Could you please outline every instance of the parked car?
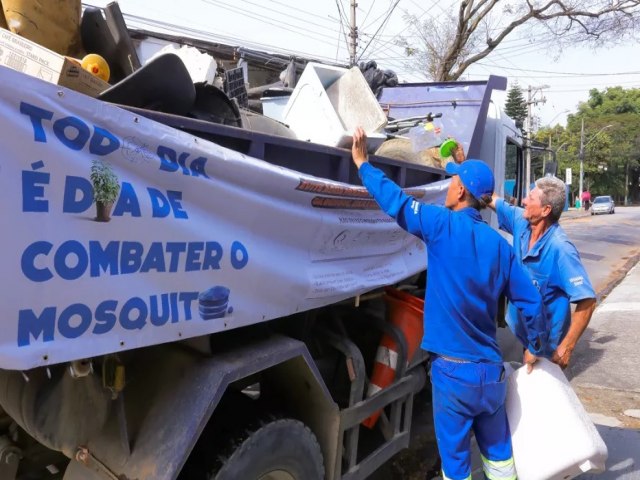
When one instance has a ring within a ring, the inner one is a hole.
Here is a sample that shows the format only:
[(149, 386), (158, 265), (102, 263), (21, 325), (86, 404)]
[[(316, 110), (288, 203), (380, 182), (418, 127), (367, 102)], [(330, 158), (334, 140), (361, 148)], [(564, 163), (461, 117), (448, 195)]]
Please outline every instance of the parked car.
[(615, 214), (615, 202), (611, 196), (605, 195), (607, 196), (599, 196), (595, 198), (592, 204), (591, 209), (591, 214), (593, 215), (602, 213)]

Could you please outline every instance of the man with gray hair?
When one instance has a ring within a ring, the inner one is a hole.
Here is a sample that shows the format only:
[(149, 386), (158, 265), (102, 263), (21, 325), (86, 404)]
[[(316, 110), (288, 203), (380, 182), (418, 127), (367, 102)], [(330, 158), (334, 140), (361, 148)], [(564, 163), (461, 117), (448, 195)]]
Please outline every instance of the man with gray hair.
[[(546, 309), (549, 328), (548, 357), (563, 368), (567, 367), (576, 344), (589, 323), (596, 304), (596, 295), (576, 249), (558, 223), (565, 204), (566, 192), (564, 183), (556, 177), (548, 176), (537, 180), (534, 188), (523, 201), (524, 208), (515, 207), (495, 195), (490, 207), (496, 211), (500, 228), (513, 236), (513, 245), (516, 258), (529, 272), (533, 282), (541, 293)], [(509, 304), (506, 321), (517, 336), (522, 340), (525, 331), (518, 311)], [(571, 314), (571, 302), (576, 304), (575, 312)]]

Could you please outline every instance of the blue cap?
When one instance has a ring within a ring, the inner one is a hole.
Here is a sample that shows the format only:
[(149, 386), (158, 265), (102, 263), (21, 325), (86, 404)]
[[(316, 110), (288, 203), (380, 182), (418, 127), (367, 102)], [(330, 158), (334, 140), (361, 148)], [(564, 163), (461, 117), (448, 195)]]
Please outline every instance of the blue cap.
[(486, 195), (492, 196), (494, 190), (495, 182), (493, 174), (487, 164), (480, 160), (469, 159), (459, 164), (450, 161), (445, 168), (446, 172), (452, 175), (458, 175), (463, 185), (476, 199), (480, 199)]

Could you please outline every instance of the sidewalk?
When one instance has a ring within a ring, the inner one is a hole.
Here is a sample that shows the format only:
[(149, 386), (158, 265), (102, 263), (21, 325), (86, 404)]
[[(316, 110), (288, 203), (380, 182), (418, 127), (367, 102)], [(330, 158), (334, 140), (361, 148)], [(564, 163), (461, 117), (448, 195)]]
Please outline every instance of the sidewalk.
[(583, 209), (576, 209), (572, 207), (567, 210), (568, 211), (563, 211), (560, 220), (571, 219), (585, 217), (590, 215), (590, 212)]
[(640, 263), (630, 270), (622, 281), (597, 308), (586, 331), (574, 352), (571, 367), (567, 373), (573, 387), (591, 416), (608, 448), (609, 454), (606, 473), (598, 475), (581, 475), (579, 479), (606, 480), (618, 479), (640, 480), (640, 350), (637, 345), (640, 331)]

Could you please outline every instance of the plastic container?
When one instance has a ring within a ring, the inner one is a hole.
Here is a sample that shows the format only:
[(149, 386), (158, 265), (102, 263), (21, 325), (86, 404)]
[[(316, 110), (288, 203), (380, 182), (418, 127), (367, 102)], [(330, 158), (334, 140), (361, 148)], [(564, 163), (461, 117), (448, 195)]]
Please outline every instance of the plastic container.
[(321, 144), (346, 148), (350, 148), (354, 129), (360, 125), (368, 136), (368, 150), (373, 151), (386, 139), (386, 135), (380, 132), (387, 122), (387, 118), (361, 72), (357, 67), (350, 69), (312, 63), (308, 63), (297, 84), (285, 109), (284, 121), (295, 133), (297, 138)]
[(264, 115), (284, 123), (284, 112), (287, 104), (289, 100), (290, 96), (276, 96), (272, 97), (261, 97), (262, 107)]
[(413, 149), (416, 152), (435, 147), (439, 147), (443, 143), (442, 134), (442, 123), (434, 119), (434, 121), (424, 123), (410, 129), (408, 135), (411, 140)]
[(216, 61), (211, 55), (201, 52), (194, 47), (187, 46), (183, 46), (179, 48), (172, 44), (169, 44), (162, 48), (148, 59), (145, 63), (166, 53), (172, 53), (178, 56), (183, 62), (188, 71), (193, 83), (198, 83), (205, 82), (209, 84), (213, 84), (214, 78), (216, 73), (217, 65)]
[(447, 139), (440, 145), (440, 149), (439, 151), (441, 158), (446, 158), (451, 156), (453, 152), (453, 151), (458, 145), (456, 141), (452, 139)]
[[(519, 480), (532, 480), (569, 479), (587, 472), (595, 473), (604, 471), (608, 452), (605, 444), (587, 413), (560, 368), (548, 360), (540, 359), (532, 373), (526, 374), (526, 367), (522, 367), (512, 372), (508, 377), (506, 409), (511, 431), (515, 464)], [(511, 368), (505, 367), (508, 373)]]

